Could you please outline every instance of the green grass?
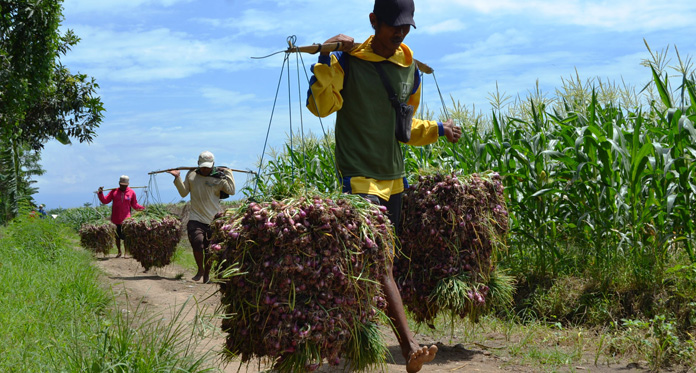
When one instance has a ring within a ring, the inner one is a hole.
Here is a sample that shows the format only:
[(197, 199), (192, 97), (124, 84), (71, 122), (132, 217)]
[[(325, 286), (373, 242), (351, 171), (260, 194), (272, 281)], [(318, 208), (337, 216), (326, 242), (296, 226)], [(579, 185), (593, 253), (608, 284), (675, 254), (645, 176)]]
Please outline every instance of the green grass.
[[(459, 320), (452, 325), (445, 314), (435, 320), (436, 331), (422, 324), (412, 324), (412, 329), (417, 333), (417, 337), (423, 344), (431, 340), (444, 342), (443, 349), (451, 349), (460, 346), (468, 350), (494, 355), (501, 368), (516, 370), (519, 366), (524, 371), (553, 372), (594, 371), (603, 366), (611, 366), (615, 369), (625, 368), (629, 363), (636, 363), (640, 366), (657, 370), (663, 366), (671, 366), (676, 371), (686, 371), (696, 360), (692, 345), (684, 346), (677, 346), (678, 341), (667, 333), (663, 323), (657, 322), (630, 328), (587, 328), (579, 326), (564, 326), (559, 323), (541, 321), (534, 319), (525, 319), (512, 315), (499, 316), (491, 315), (481, 317), (477, 324), (466, 320)], [(657, 326), (662, 328), (663, 333), (656, 333), (653, 329)], [(663, 360), (669, 356), (671, 361)]]
[(0, 372), (42, 372), (46, 371), (97, 372), (141, 372), (168, 371), (198, 372), (210, 370), (207, 360), (212, 360), (209, 353), (193, 352), (199, 335), (182, 327), (181, 312), (167, 319), (159, 315), (148, 315), (138, 309), (121, 312), (110, 292), (100, 286), (100, 272), (91, 264), (92, 256), (88, 251), (74, 248), (75, 234), (64, 226), (50, 219), (27, 220), (19, 218), (0, 230), (0, 320), (4, 333), (0, 333)]
[(101, 319), (98, 332), (90, 335), (74, 335), (62, 353), (67, 359), (59, 355), (55, 357), (65, 360), (66, 370), (76, 372), (168, 372), (172, 371), (193, 372), (218, 371), (211, 363), (213, 359), (212, 351), (199, 353), (196, 348), (200, 340), (198, 332), (199, 324), (188, 329), (184, 319), (186, 306), (185, 304), (170, 317), (158, 314), (150, 314), (144, 309), (138, 308), (124, 312), (116, 311)]
[(182, 238), (177, 246), (176, 251), (172, 259), (173, 263), (184, 268), (195, 272), (197, 268), (196, 264), (190, 244), (187, 237), (182, 237)]
[(0, 362), (0, 371), (41, 371), (56, 364), (46, 352), (49, 345), (52, 349), (61, 348), (73, 333), (90, 333), (91, 322), (95, 314), (103, 313), (108, 303), (108, 296), (97, 284), (98, 271), (90, 265), (91, 255), (85, 251), (70, 250), (66, 244), (65, 234), (60, 226), (47, 219), (32, 221), (18, 221), (3, 229), (0, 241), (0, 255), (2, 259), (0, 269), (0, 324), (7, 333), (0, 334), (0, 347), (4, 357)]

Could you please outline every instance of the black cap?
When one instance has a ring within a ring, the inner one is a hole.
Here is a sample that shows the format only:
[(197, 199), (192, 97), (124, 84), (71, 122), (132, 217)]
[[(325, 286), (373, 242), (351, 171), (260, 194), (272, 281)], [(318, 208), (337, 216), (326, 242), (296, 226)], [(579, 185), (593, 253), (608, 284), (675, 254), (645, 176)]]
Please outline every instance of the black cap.
[(414, 0), (375, 0), (373, 13), (376, 15), (379, 20), (390, 26), (395, 26), (410, 25), (416, 27), (413, 17), (415, 10)]

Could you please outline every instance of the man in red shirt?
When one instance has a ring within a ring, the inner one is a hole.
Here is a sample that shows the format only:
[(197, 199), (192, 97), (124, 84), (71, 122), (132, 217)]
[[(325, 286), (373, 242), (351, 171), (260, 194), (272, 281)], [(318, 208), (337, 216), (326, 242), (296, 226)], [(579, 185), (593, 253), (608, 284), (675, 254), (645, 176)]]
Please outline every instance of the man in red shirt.
[(121, 245), (121, 240), (124, 239), (122, 231), (122, 224), (124, 220), (131, 216), (131, 208), (142, 211), (144, 207), (137, 203), (136, 195), (134, 191), (128, 187), (129, 183), (129, 177), (123, 174), (119, 180), (119, 188), (112, 190), (105, 196), (103, 194), (103, 187), (99, 187), (98, 192), (98, 198), (102, 204), (107, 204), (113, 202), (112, 207), (111, 222), (116, 225), (116, 243), (118, 251), (117, 258), (122, 256)]

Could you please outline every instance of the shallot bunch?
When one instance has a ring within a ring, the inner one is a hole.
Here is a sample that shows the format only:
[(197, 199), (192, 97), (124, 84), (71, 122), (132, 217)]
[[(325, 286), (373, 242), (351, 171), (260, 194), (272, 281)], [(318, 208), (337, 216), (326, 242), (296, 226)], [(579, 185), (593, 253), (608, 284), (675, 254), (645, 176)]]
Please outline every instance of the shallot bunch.
[(110, 250), (115, 244), (115, 225), (107, 221), (104, 221), (96, 223), (87, 223), (82, 225), (78, 231), (80, 238), (81, 245), (85, 248), (89, 249), (96, 253), (108, 254)]
[(462, 317), (484, 306), (490, 289), (486, 283), (495, 267), (492, 261), (493, 250), (502, 244), (509, 225), (501, 178), (496, 172), (486, 175), (472, 174), (468, 176), (453, 173), (420, 176), (418, 181), (404, 192), (402, 226), (399, 238), (401, 245), (401, 254), (395, 259), (394, 272), (404, 303), (419, 322), (431, 322), (440, 309), (447, 308)]
[(125, 247), (138, 262), (144, 267), (146, 271), (153, 267), (163, 267), (171, 263), (171, 260), (181, 237), (181, 223), (179, 219), (171, 215), (163, 217), (157, 217), (145, 215), (139, 215), (127, 219), (123, 222), (122, 229), (125, 237), (124, 242)]
[(220, 266), (218, 280), (226, 315), (221, 327), (228, 333), (226, 347), (232, 355), (240, 355), (243, 362), (255, 357), (270, 359), (278, 372), (313, 371), (325, 361), (338, 366), (340, 358), (346, 358), (353, 370), (361, 370), (375, 364), (383, 363), (387, 352), (375, 323), (377, 317), (386, 306), (379, 281), (393, 257), (394, 235), (383, 208), (373, 205), (358, 196), (343, 195), (334, 198), (311, 196), (261, 203), (249, 203), (238, 209), (228, 211), (213, 223), (213, 238), (210, 248)]

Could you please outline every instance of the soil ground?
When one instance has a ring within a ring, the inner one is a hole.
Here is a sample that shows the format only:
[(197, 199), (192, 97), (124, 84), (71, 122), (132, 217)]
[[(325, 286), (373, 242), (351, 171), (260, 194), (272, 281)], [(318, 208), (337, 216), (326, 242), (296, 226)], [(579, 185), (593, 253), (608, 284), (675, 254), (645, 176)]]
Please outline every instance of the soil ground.
[[(115, 258), (113, 254), (99, 259), (95, 263), (104, 271), (106, 284), (112, 288), (124, 312), (138, 308), (151, 315), (169, 315), (186, 308), (180, 321), (192, 325), (195, 318), (201, 319), (195, 312), (213, 314), (219, 303), (217, 285), (191, 281), (192, 272), (172, 264), (164, 268), (152, 269), (145, 274), (142, 266), (132, 258)], [(527, 363), (509, 353), (516, 341), (505, 339), (499, 332), (484, 336), (485, 344), (461, 342), (448, 336), (442, 338), (447, 344), (436, 341), (434, 337), (418, 333), (416, 337), (423, 345), (438, 344), (439, 351), (435, 360), (423, 367), (422, 372), (531, 372), (547, 371), (574, 372), (615, 372), (628, 373), (649, 371), (642, 365), (628, 362), (598, 365), (594, 365), (594, 355), (588, 351), (580, 361), (561, 367), (544, 367), (537, 361)], [(199, 348), (202, 352), (210, 348), (217, 355), (224, 345), (224, 336), (219, 327), (219, 319), (211, 323)], [(393, 333), (385, 328), (384, 332), (392, 357), (385, 368), (386, 372), (405, 372), (405, 364)], [(219, 369), (225, 372), (260, 372), (269, 368), (258, 363), (242, 364), (234, 360), (226, 364), (220, 364)], [(339, 368), (325, 365), (318, 370), (322, 372), (343, 371)]]

